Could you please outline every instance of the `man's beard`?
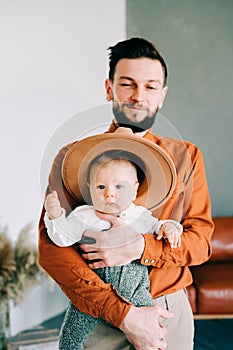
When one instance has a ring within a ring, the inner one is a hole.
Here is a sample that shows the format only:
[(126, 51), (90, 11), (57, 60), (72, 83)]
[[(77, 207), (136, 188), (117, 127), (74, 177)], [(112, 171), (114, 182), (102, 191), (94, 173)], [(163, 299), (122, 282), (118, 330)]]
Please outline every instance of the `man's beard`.
[(149, 129), (153, 126), (158, 110), (158, 109), (153, 113), (149, 115), (149, 114), (142, 120), (138, 122), (129, 120), (129, 119), (126, 115), (123, 110), (124, 104), (114, 103), (113, 101), (113, 113), (116, 121), (119, 127), (123, 127), (130, 128), (133, 132), (134, 133), (138, 132), (142, 132)]

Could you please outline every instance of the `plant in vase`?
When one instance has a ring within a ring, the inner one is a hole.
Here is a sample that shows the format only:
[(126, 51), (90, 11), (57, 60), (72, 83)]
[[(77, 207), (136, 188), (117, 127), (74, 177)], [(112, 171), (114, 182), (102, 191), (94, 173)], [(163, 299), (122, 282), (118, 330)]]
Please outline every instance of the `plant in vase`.
[(27, 224), (20, 232), (16, 242), (14, 244), (9, 237), (7, 227), (0, 229), (0, 350), (4, 349), (4, 344), (7, 327), (9, 326), (9, 315), (8, 311), (9, 301), (13, 301), (14, 306), (20, 304), (24, 299), (29, 290), (36, 285), (41, 283), (45, 274), (38, 264), (38, 259), (37, 246), (33, 241), (32, 228), (32, 224)]

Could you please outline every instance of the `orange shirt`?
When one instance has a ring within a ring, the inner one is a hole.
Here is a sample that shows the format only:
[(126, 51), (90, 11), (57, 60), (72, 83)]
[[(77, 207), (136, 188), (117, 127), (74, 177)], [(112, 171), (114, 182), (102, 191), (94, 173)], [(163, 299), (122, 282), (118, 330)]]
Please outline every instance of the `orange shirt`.
[[(173, 194), (166, 204), (152, 213), (161, 220), (170, 218), (179, 221), (183, 226), (182, 243), (180, 248), (172, 249), (165, 240), (157, 241), (154, 235), (144, 234), (145, 242), (145, 248), (141, 259), (141, 263), (148, 266), (151, 285), (151, 294), (154, 298), (162, 295), (171, 293), (186, 287), (192, 283), (192, 277), (188, 266), (201, 264), (210, 258), (211, 250), (211, 238), (214, 226), (211, 215), (211, 207), (202, 154), (196, 146), (188, 142), (157, 136), (148, 131), (144, 137), (160, 146), (168, 152), (175, 164), (177, 171), (177, 183)], [(44, 210), (43, 208), (39, 225), (39, 263), (58, 284), (74, 305), (81, 311), (96, 317), (100, 317), (118, 327), (119, 327), (132, 305), (119, 295), (116, 289), (110, 284), (106, 284), (90, 269), (74, 247), (63, 248), (55, 246), (48, 237), (44, 223)], [(73, 144), (70, 144), (60, 150), (53, 163), (49, 179), (48, 191), (57, 190), (62, 207), (66, 210), (67, 214), (77, 206), (85, 203), (78, 203), (70, 195), (64, 186), (61, 176), (61, 167), (63, 159), (66, 153)], [(114, 127), (112, 124), (109, 131), (113, 131)]]

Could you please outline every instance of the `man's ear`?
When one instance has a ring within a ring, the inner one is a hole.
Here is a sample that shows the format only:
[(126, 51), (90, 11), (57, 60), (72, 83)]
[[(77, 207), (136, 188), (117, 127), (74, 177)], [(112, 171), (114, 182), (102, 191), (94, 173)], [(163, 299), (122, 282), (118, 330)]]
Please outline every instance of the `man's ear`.
[(106, 79), (105, 83), (106, 99), (109, 102), (113, 100), (112, 85), (112, 81), (108, 79)]

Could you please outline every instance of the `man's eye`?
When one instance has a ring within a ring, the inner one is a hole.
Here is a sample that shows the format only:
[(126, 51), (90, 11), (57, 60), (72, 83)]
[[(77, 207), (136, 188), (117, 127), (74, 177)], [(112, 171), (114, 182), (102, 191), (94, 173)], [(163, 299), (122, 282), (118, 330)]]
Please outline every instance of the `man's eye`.
[(124, 187), (121, 185), (116, 185), (116, 189), (122, 189)]
[(129, 83), (121, 83), (120, 86), (123, 87), (133, 87), (133, 84)]
[(98, 189), (102, 190), (106, 188), (105, 187), (104, 185), (98, 185), (97, 188)]
[(154, 86), (149, 86), (151, 85), (147, 86), (147, 88), (148, 90), (157, 91), (159, 90), (158, 87)]

